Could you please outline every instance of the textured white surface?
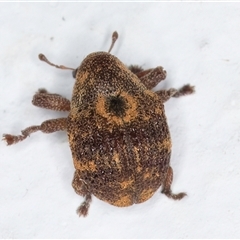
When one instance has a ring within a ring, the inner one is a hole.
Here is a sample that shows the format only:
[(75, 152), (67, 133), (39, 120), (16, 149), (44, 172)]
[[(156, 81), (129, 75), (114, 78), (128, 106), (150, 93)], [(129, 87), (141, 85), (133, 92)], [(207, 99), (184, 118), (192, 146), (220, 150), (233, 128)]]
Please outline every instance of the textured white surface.
[(240, 30), (240, 5), (235, 3), (35, 3), (0, 3), (0, 67), (0, 109), (1, 119), (0, 124), (1, 134), (6, 133), (19, 134), (22, 129), (31, 125), (38, 124), (47, 119), (56, 118), (65, 114), (37, 108), (31, 105), (31, 99), (36, 90), (42, 87), (70, 98), (74, 81), (70, 72), (55, 69), (39, 61), (37, 56), (41, 51), (53, 62), (76, 68), (85, 56), (94, 51), (108, 50), (112, 31), (117, 30), (120, 36), (112, 53), (126, 64), (138, 64), (146, 68), (162, 65), (168, 71), (168, 78), (156, 88), (180, 87), (187, 82), (196, 86), (196, 94), (167, 102), (166, 109), (173, 142), (173, 150), (171, 162), (175, 175), (172, 187), (174, 192), (186, 191), (189, 195), (181, 201), (176, 202), (157, 192), (150, 200), (142, 204), (126, 208), (117, 208), (94, 198), (87, 218), (78, 218), (75, 211), (83, 199), (72, 190), (71, 183), (74, 170), (66, 134), (56, 133), (49, 135), (38, 133), (34, 134), (28, 139), (14, 146), (6, 147), (4, 142), (0, 142), (0, 237), (5, 238), (152, 238), (240, 238), (240, 160)]

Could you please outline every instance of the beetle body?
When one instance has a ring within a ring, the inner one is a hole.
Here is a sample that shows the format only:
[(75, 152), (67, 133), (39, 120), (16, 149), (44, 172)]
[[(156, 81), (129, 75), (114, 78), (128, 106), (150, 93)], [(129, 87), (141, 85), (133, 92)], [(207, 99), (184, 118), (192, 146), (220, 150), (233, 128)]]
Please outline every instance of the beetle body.
[(143, 202), (150, 198), (159, 187), (166, 177), (169, 164), (171, 148), (171, 143), (170, 136), (164, 112), (164, 106), (159, 96), (146, 88), (136, 75), (129, 70), (115, 57), (108, 53), (103, 52), (99, 52), (88, 55), (78, 69), (71, 104), (71, 110), (68, 119), (68, 126), (67, 130), (75, 168), (79, 171), (79, 176), (87, 186), (88, 190), (98, 198), (116, 206), (121, 207)]
[(23, 130), (20, 135), (3, 134), (3, 139), (10, 145), (20, 142), (36, 131), (41, 131), (45, 133), (51, 133), (62, 130), (67, 132), (75, 169), (72, 185), (76, 193), (86, 198), (76, 211), (81, 216), (86, 216), (92, 199), (92, 195), (115, 206), (124, 207), (143, 202), (149, 199), (162, 184), (162, 193), (175, 200), (181, 200), (186, 194), (182, 192), (177, 194), (172, 193), (171, 188), (173, 173), (170, 163), (171, 141), (163, 104), (172, 97), (178, 97), (194, 93), (194, 87), (187, 84), (179, 89), (160, 90), (156, 92), (150, 90), (166, 77), (166, 71), (161, 67), (145, 70), (137, 66), (126, 66), (114, 56), (109, 53), (119, 35), (115, 31), (112, 36), (112, 44), (108, 52), (98, 52), (88, 55), (77, 69), (56, 65), (50, 62), (43, 54), (39, 54), (39, 59), (57, 68), (73, 70), (73, 75), (76, 79), (71, 101), (58, 94), (48, 92), (44, 89), (40, 89), (33, 97), (32, 103), (36, 106), (57, 111), (68, 111), (69, 115), (65, 118), (52, 119), (45, 121), (39, 125), (31, 126)]

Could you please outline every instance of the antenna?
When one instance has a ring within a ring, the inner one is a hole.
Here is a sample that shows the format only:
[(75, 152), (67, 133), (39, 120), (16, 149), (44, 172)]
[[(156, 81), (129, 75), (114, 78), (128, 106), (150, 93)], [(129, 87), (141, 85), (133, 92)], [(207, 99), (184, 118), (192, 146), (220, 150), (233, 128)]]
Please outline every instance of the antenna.
[(61, 65), (56, 65), (52, 63), (47, 59), (45, 55), (40, 53), (38, 56), (41, 61), (45, 62), (50, 65), (60, 69), (67, 70), (76, 70), (72, 68), (71, 68)]
[(118, 34), (115, 30), (112, 35), (112, 42), (110, 48), (109, 47), (108, 53), (110, 53), (115, 43), (118, 38)]

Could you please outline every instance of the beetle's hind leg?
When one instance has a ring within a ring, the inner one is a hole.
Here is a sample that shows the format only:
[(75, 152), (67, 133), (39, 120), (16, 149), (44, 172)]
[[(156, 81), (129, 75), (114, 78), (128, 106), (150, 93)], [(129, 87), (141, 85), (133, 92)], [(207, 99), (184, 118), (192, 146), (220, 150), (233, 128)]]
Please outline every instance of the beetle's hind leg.
[(44, 108), (57, 111), (70, 111), (70, 101), (67, 99), (58, 94), (56, 94), (48, 93), (47, 90), (43, 89), (39, 89), (37, 93), (33, 96), (32, 104), (38, 107)]
[(175, 200), (181, 200), (184, 196), (188, 195), (187, 194), (183, 192), (176, 194), (172, 193), (171, 186), (173, 178), (173, 171), (171, 167), (169, 167), (168, 170), (165, 181), (163, 185), (163, 188), (162, 193), (166, 195), (166, 196)]
[(72, 186), (77, 194), (84, 197), (85, 198), (83, 202), (77, 209), (77, 215), (78, 213), (79, 217), (81, 216), (86, 217), (88, 213), (88, 210), (90, 206), (90, 203), (92, 199), (92, 195), (88, 190), (86, 185), (82, 179), (80, 177), (79, 172), (77, 169), (74, 174), (74, 177), (72, 182)]
[(155, 68), (144, 70), (139, 66), (135, 65), (131, 65), (130, 67), (129, 65), (129, 70), (136, 74), (137, 76), (141, 81), (148, 89), (152, 89), (153, 88), (159, 83), (166, 78), (167, 72), (160, 66)]

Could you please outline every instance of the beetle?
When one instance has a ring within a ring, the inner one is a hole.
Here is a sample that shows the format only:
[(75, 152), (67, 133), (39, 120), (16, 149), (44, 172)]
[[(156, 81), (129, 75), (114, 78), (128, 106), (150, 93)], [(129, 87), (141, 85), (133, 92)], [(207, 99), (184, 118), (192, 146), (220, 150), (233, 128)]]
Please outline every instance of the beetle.
[(43, 54), (39, 54), (39, 59), (57, 68), (71, 70), (75, 81), (71, 101), (58, 94), (48, 92), (44, 89), (40, 89), (33, 97), (32, 104), (38, 107), (59, 111), (66, 111), (70, 114), (65, 118), (61, 118), (48, 120), (39, 125), (29, 127), (23, 130), (21, 135), (4, 134), (3, 139), (10, 145), (20, 142), (35, 132), (52, 133), (58, 131), (67, 131), (75, 169), (72, 185), (76, 193), (84, 197), (84, 201), (77, 209), (78, 216), (86, 216), (92, 199), (92, 195), (115, 206), (124, 207), (147, 201), (162, 185), (162, 191), (166, 196), (178, 201), (187, 195), (183, 192), (176, 194), (172, 193), (171, 188), (173, 173), (170, 163), (171, 147), (172, 143), (163, 104), (172, 97), (178, 97), (194, 93), (194, 87), (188, 84), (178, 89), (172, 88), (168, 90), (151, 91), (157, 84), (166, 78), (166, 71), (161, 67), (144, 70), (136, 65), (126, 66), (117, 58), (110, 53), (118, 37), (116, 30), (112, 35), (112, 42), (108, 52), (95, 52), (88, 55), (76, 69), (53, 64)]

